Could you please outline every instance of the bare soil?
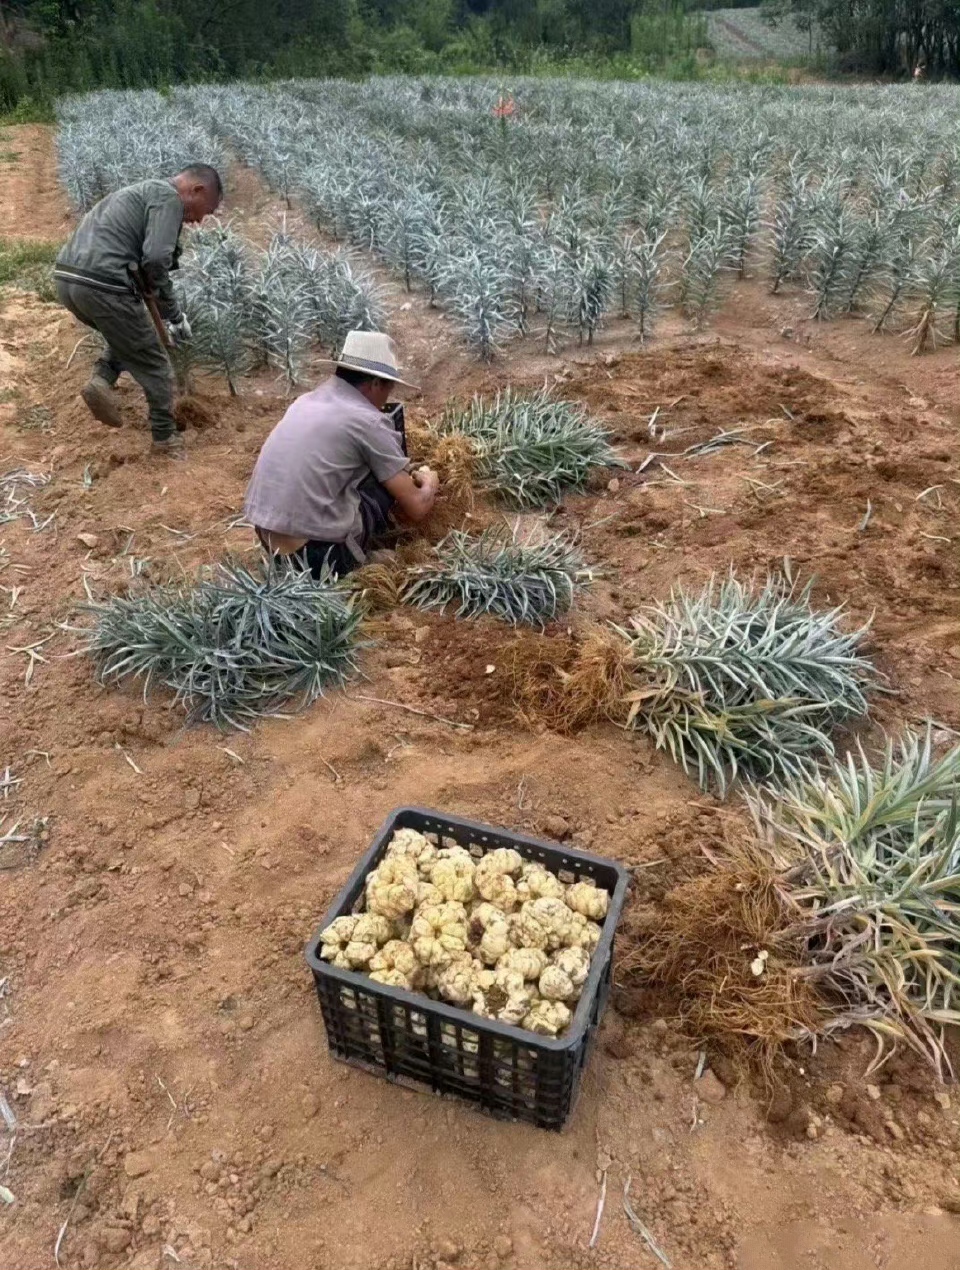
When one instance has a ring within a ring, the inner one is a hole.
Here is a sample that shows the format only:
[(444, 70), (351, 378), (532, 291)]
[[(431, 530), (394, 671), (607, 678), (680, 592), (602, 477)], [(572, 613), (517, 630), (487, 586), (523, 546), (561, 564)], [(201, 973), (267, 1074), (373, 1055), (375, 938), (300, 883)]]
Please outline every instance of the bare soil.
[[(623, 1187), (676, 1270), (956, 1270), (960, 1263), (957, 1096), (914, 1062), (897, 1060), (866, 1082), (872, 1043), (857, 1035), (784, 1057), (781, 1088), (765, 1093), (712, 1052), (710, 1076), (694, 1082), (699, 1054), (655, 996), (609, 1009), (572, 1123), (559, 1135), (489, 1120), (466, 1106), (401, 1089), (330, 1061), (301, 948), (388, 810), (403, 802), (430, 805), (523, 830), (556, 832), (644, 870), (643, 902), (655, 903), (735, 808), (715, 805), (642, 741), (602, 725), (568, 738), (518, 723), (506, 668), (517, 636), (495, 625), (401, 613), (382, 618), (360, 682), (294, 719), (270, 721), (245, 736), (188, 728), (163, 699), (99, 688), (69, 626), (83, 600), (128, 586), (133, 570), (158, 579), (252, 545), (248, 529), (232, 528), (256, 451), (286, 403), (270, 376), (248, 383), (238, 401), (212, 380), (194, 386), (208, 426), (187, 429), (187, 463), (151, 460), (138, 390), (124, 388), (128, 425), (114, 434), (94, 423), (76, 397), (91, 362), (71, 317), (18, 291), (0, 295), (0, 474), (18, 466), (54, 474), (31, 498), (42, 532), (22, 519), (0, 527), (0, 774), (8, 763), (23, 782), (0, 807), (8, 821), (49, 817), (39, 846), (0, 864), (0, 1084), (19, 1122), (15, 1136), (0, 1133), (0, 1181), (16, 1198), (0, 1212), (0, 1266), (22, 1270), (52, 1263), (60, 1230), (60, 1266), (374, 1270), (654, 1268), (659, 1264), (622, 1213)], [(702, 337), (672, 320), (645, 350), (617, 323), (594, 346), (550, 356), (530, 341), (488, 368), (472, 362), (421, 297), (396, 292), (395, 334), (424, 391), (412, 412), (423, 419), (475, 390), (550, 381), (610, 422), (634, 467), (653, 450), (667, 455), (565, 503), (552, 522), (576, 528), (601, 576), (572, 624), (629, 612), (717, 569), (763, 570), (789, 557), (823, 602), (848, 604), (852, 621), (873, 618), (873, 649), (891, 684), (875, 715), (891, 728), (929, 717), (960, 729), (960, 641), (956, 349), (912, 360), (896, 339), (871, 337), (862, 323), (808, 324), (802, 297), (771, 297), (747, 280)], [(70, 223), (56, 184), (50, 131), (9, 128), (3, 143), (22, 157), (0, 169), (0, 232), (58, 238)], [(281, 211), (245, 173), (231, 195), (238, 218), (263, 226)], [(746, 442), (697, 459), (678, 452), (738, 427)], [(473, 727), (460, 729), (360, 697), (400, 702)], [(588, 1248), (604, 1173), (608, 1195), (596, 1247)]]

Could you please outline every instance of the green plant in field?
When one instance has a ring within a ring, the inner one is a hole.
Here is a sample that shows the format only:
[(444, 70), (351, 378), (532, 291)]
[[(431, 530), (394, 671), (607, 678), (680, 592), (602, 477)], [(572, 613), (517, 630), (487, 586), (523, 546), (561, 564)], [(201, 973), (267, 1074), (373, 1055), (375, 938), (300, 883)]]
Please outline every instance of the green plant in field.
[(455, 606), (457, 618), (490, 615), (515, 625), (522, 623), (543, 626), (571, 607), (577, 587), (585, 584), (591, 579), (578, 552), (565, 535), (554, 535), (538, 541), (523, 541), (515, 533), (493, 528), (474, 538), (460, 531), (452, 531), (434, 549), (435, 559), (411, 570), (401, 594), (402, 601), (423, 609), (437, 610)]
[(0, 238), (0, 286), (7, 285), (34, 291), (44, 301), (55, 300), (55, 291), (52, 278), (52, 269), (61, 244), (43, 240), (11, 239)]
[(697, 595), (676, 588), (667, 603), (655, 605), (620, 632), (630, 642), (636, 688), (628, 696), (630, 728), (643, 728), (706, 789), (714, 785), (723, 797), (737, 776), (775, 784), (806, 774), (819, 760), (833, 755), (831, 728), (867, 713), (867, 692), (878, 678), (873, 666), (859, 651), (866, 629), (844, 632), (839, 625), (842, 609), (819, 613), (810, 605), (810, 585), (800, 589), (783, 577), (770, 577), (762, 587), (740, 581), (732, 573), (722, 580), (714, 579)]
[(652, 332), (661, 304), (664, 287), (662, 277), (665, 254), (662, 250), (665, 234), (650, 238), (644, 231), (636, 231), (620, 238), (615, 247), (611, 263), (620, 316), (624, 318), (633, 317), (636, 322), (640, 344)]
[(728, 228), (718, 220), (714, 227), (706, 231), (692, 243), (683, 263), (680, 290), (682, 306), (685, 314), (692, 319), (698, 330), (704, 325), (710, 312), (717, 305), (721, 276), (735, 248)]
[(858, 236), (858, 223), (849, 206), (838, 198), (820, 209), (811, 234), (811, 288), (815, 297), (814, 317), (822, 320), (831, 316), (841, 303), (841, 296), (849, 294), (856, 268), (855, 254)]
[(348, 329), (380, 329), (384, 316), (379, 290), (366, 275), (356, 272), (345, 252), (323, 252), (283, 230), (274, 235), (265, 253), (255, 253), (230, 224), (215, 223), (190, 235), (175, 286), (193, 329), (193, 338), (182, 354), (190, 363), (224, 373), (232, 394), (237, 395), (240, 376), (258, 359), (281, 369), (291, 389), (299, 380), (306, 351), (317, 341), (331, 351), (338, 350)]
[(98, 92), (81, 97), (66, 97), (57, 102), (57, 143), (59, 176), (75, 209), (85, 211), (106, 194), (122, 186), (161, 174), (174, 174), (190, 163), (207, 162), (224, 174), (228, 168), (224, 147), (194, 111), (174, 107), (170, 97), (148, 89), (142, 93)]
[(271, 240), (252, 288), (251, 324), (257, 349), (266, 362), (281, 372), (290, 392), (300, 383), (304, 359), (313, 337), (316, 319), (315, 300), (294, 245), (286, 234), (278, 234)]
[(147, 589), (86, 606), (95, 621), (87, 633), (86, 651), (95, 659), (101, 683), (118, 683), (130, 678), (142, 680), (144, 695), (157, 686), (171, 690), (193, 720), (247, 730), (257, 718), (307, 706), (331, 686), (339, 686), (354, 669), (360, 615), (345, 592), (278, 563), (257, 573), (231, 561), (200, 573), (193, 581)]
[(889, 255), (889, 241), (893, 234), (893, 227), (889, 219), (883, 219), (878, 211), (869, 219), (858, 225), (855, 230), (855, 241), (852, 257), (848, 262), (842, 297), (842, 308), (844, 312), (852, 312), (856, 308), (859, 296), (867, 291), (872, 280), (878, 277)]
[(720, 196), (709, 174), (692, 177), (686, 188), (682, 203), (682, 216), (688, 243), (692, 246), (714, 228), (721, 219)]
[(499, 349), (503, 340), (518, 331), (519, 309), (512, 293), (509, 276), (502, 261), (495, 260), (473, 247), (461, 254), (447, 258), (439, 274), (438, 287), (458, 320), (469, 344), (484, 361), (489, 361)]
[(930, 244), (914, 263), (911, 290), (916, 306), (916, 324), (906, 333), (912, 340), (912, 353), (919, 356), (929, 344), (935, 348), (940, 337), (939, 322), (944, 313), (960, 313), (960, 231), (955, 231), (953, 235)]
[(249, 327), (253, 298), (253, 279), (248, 250), (242, 239), (226, 224), (216, 223), (211, 227), (196, 231), (189, 240), (189, 246), (177, 275), (176, 286), (181, 304), (191, 323), (194, 337), (178, 354), (190, 363), (218, 371), (225, 375), (231, 395), (237, 395), (239, 378), (252, 362)]
[(592, 344), (595, 334), (610, 303), (614, 290), (614, 270), (600, 243), (592, 243), (580, 254), (569, 261), (566, 280), (568, 309), (566, 317), (568, 325), (577, 330), (580, 343)]
[(861, 1024), (875, 1032), (879, 1057), (891, 1039), (905, 1039), (941, 1069), (949, 1067), (943, 1043), (943, 1028), (960, 1024), (960, 746), (935, 760), (929, 728), (924, 738), (910, 733), (898, 745), (889, 739), (880, 763), (871, 762), (861, 747), (824, 771), (792, 781), (777, 793), (756, 793), (751, 800), (755, 818), (778, 868), (783, 898), (796, 919), (792, 934), (801, 937), (813, 980), (836, 1004), (834, 1027)]
[(885, 258), (878, 267), (872, 316), (872, 332), (877, 333), (886, 329), (894, 320), (910, 292), (916, 275), (918, 261), (922, 246), (916, 239), (905, 236), (893, 243)]
[(797, 277), (812, 243), (811, 216), (811, 204), (813, 196), (809, 187), (809, 178), (796, 161), (790, 165), (785, 186), (777, 195), (773, 210), (773, 217), (768, 226), (772, 243), (771, 268), (773, 276), (771, 290), (775, 295), (784, 281)]
[(733, 181), (721, 199), (720, 216), (726, 230), (730, 248), (730, 264), (740, 278), (744, 278), (747, 258), (760, 224), (761, 181), (757, 173), (748, 171)]
[(519, 507), (533, 507), (560, 501), (567, 490), (582, 488), (592, 468), (623, 465), (610, 447), (607, 433), (591, 419), (580, 404), (552, 399), (544, 390), (529, 397), (507, 389), (492, 400), (475, 397), (467, 408), (449, 411), (440, 422), (441, 433), (462, 435), (472, 443), (477, 456), (476, 474), (483, 485)]

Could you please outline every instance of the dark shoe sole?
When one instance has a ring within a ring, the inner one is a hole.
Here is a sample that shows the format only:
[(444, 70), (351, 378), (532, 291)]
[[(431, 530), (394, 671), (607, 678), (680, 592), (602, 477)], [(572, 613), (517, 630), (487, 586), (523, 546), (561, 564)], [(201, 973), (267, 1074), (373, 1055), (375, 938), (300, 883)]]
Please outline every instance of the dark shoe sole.
[(80, 395), (92, 415), (100, 422), (112, 428), (120, 428), (123, 424), (123, 420), (110, 388), (90, 382), (81, 390)]

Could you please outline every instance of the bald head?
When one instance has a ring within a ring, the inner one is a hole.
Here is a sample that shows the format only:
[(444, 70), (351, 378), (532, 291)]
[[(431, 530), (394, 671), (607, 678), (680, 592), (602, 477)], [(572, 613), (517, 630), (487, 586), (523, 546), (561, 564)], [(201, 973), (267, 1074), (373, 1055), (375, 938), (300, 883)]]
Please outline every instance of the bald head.
[(217, 210), (223, 196), (223, 185), (219, 174), (215, 168), (206, 164), (189, 165), (172, 179), (184, 206), (184, 220), (189, 223), (197, 223)]

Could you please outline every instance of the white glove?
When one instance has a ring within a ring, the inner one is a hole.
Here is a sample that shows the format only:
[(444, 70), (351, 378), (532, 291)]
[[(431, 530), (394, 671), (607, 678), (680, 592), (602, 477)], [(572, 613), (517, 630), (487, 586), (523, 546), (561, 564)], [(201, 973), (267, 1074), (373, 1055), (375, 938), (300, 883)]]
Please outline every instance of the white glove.
[(167, 327), (169, 335), (175, 346), (179, 346), (188, 342), (192, 337), (192, 330), (190, 325), (186, 316), (181, 316), (180, 320), (176, 323), (168, 322)]

